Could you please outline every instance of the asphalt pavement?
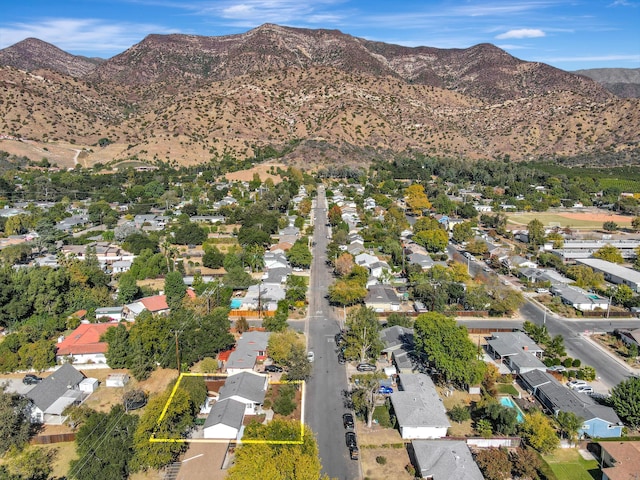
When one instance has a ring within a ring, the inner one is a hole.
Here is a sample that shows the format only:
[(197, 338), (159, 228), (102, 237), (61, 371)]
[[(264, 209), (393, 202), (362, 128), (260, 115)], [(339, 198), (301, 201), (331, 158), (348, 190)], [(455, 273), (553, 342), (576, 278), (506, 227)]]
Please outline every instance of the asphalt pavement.
[(327, 211), (324, 189), (320, 186), (312, 214), (315, 218), (314, 225), (314, 255), (310, 278), (308, 316), (305, 328), (309, 350), (315, 353), (311, 377), (307, 384), (305, 407), (305, 420), (316, 435), (323, 472), (333, 479), (350, 480), (360, 478), (359, 462), (351, 460), (345, 442), (342, 414), (347, 411), (344, 406), (343, 393), (348, 387), (345, 366), (338, 364), (334, 335), (340, 331), (341, 319), (327, 299), (328, 287), (333, 281), (332, 274), (326, 264), (326, 247), (328, 242)]

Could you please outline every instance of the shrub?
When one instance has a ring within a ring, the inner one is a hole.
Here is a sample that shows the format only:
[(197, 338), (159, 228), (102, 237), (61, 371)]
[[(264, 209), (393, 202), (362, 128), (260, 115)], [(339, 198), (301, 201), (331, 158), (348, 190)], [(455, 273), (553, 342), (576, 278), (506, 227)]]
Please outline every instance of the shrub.
[(387, 462), (387, 461), (386, 457), (382, 456), (377, 456), (376, 458), (376, 462), (381, 465), (385, 465)]
[(274, 413), (281, 415), (286, 416), (292, 413), (296, 409), (296, 404), (294, 399), (295, 395), (295, 388), (291, 385), (281, 385), (278, 396), (273, 403), (273, 409)]
[(448, 412), (449, 416), (452, 420), (456, 422), (461, 423), (470, 419), (471, 415), (469, 408), (462, 405), (454, 405), (452, 409)]
[(577, 358), (573, 360), (572, 365), (573, 368), (579, 368), (581, 365), (581, 360)]
[(567, 357), (563, 362), (563, 366), (564, 366), (567, 368), (571, 368), (573, 363), (573, 359), (571, 357)]

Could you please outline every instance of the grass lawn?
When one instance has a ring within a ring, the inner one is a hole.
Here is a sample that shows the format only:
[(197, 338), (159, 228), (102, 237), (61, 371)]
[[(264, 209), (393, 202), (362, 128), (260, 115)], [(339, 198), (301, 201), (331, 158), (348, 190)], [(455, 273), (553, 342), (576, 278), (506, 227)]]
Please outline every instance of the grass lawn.
[[(551, 224), (558, 224), (562, 227), (581, 228), (602, 228), (603, 220), (600, 219), (596, 220), (586, 218), (570, 218), (559, 213), (543, 212), (519, 212), (515, 213), (507, 213), (507, 219), (513, 223), (523, 225), (527, 225), (532, 219), (536, 218), (542, 222), (545, 227)], [(630, 216), (627, 222), (616, 217), (616, 222), (621, 226), (629, 226), (632, 219)]]
[(558, 449), (553, 454), (542, 457), (548, 463), (552, 470), (556, 475), (558, 480), (601, 480), (601, 473), (596, 460), (584, 460), (579, 453), (577, 449)]
[(509, 394), (518, 397), (518, 390), (511, 384), (496, 384), (496, 388), (499, 393), (504, 394)]

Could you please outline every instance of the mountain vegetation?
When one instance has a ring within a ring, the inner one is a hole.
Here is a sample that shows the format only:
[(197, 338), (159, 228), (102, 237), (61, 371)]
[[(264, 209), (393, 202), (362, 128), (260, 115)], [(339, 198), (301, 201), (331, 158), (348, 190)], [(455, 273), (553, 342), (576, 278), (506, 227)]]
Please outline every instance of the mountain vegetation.
[(590, 79), (542, 64), (522, 61), (489, 43), (462, 49), (413, 48), (368, 41), (335, 31), (300, 29), (267, 24), (242, 34), (217, 37), (182, 35), (152, 35), (106, 62), (70, 55), (46, 43), (31, 38), (0, 51), (0, 131), (10, 138), (0, 140), (3, 151), (65, 167), (137, 160), (175, 164), (236, 163), (251, 158), (261, 161), (277, 157), (295, 165), (314, 159), (314, 165), (357, 164), (419, 154), (452, 158), (495, 159), (507, 155), (513, 160), (582, 155), (594, 158), (621, 154), (628, 162), (637, 158), (640, 112), (637, 99), (620, 99)]

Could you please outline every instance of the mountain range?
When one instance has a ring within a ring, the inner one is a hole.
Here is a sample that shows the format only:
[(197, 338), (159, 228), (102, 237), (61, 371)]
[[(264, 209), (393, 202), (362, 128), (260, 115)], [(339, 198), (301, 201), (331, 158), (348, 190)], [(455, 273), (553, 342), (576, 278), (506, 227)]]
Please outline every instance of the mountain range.
[(464, 49), (413, 48), (370, 41), (332, 30), (310, 30), (267, 24), (242, 34), (214, 37), (186, 35), (151, 35), (120, 54), (106, 60), (74, 56), (38, 39), (28, 39), (0, 51), (0, 135), (23, 140), (0, 139), (0, 149), (39, 160), (44, 156), (64, 167), (131, 158), (191, 164), (224, 158), (249, 158), (265, 150), (286, 152), (284, 160), (314, 166), (327, 162), (360, 163), (376, 157), (390, 158), (404, 152), (474, 159), (508, 157), (516, 160), (550, 156), (597, 155), (601, 152), (637, 160), (640, 125), (639, 99), (618, 97), (592, 79), (539, 63), (523, 61), (488, 43)]

